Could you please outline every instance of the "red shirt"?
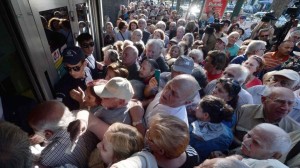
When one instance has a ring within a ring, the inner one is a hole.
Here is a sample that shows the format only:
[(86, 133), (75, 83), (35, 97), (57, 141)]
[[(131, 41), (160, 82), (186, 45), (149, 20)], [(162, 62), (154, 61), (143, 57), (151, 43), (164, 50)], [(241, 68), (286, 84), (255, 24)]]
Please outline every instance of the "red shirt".
[(248, 81), (245, 85), (247, 89), (254, 86), (258, 85), (262, 85), (262, 81), (256, 77), (250, 81)]
[(215, 79), (218, 79), (222, 76), (223, 72), (222, 72), (219, 74), (211, 74), (207, 72), (206, 73), (208, 82), (209, 82)]

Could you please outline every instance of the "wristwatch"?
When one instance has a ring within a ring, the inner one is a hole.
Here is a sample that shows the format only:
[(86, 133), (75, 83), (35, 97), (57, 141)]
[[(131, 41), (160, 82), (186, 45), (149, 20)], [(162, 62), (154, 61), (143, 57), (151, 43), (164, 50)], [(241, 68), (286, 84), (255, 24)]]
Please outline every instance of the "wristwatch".
[(136, 126), (143, 123), (142, 118), (141, 120), (132, 122), (132, 125), (135, 126)]

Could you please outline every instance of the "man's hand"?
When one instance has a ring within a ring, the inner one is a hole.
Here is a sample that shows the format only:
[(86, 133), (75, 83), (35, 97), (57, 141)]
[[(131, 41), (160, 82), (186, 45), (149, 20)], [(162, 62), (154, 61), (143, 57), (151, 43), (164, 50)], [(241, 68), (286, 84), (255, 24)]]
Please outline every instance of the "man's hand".
[(85, 94), (83, 90), (79, 87), (76, 89), (72, 89), (70, 92), (70, 97), (75, 100), (81, 104), (84, 102)]
[(78, 119), (76, 120), (71, 122), (68, 126), (67, 130), (70, 134), (70, 139), (73, 143), (74, 142), (87, 130), (87, 123), (82, 120), (78, 120)]

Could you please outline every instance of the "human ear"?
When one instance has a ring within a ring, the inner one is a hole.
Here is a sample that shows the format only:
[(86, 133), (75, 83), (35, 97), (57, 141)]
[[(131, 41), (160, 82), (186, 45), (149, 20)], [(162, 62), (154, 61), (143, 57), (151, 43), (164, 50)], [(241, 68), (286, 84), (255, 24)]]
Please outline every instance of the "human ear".
[(54, 134), (53, 131), (49, 130), (45, 130), (44, 132), (46, 140), (47, 139), (52, 138), (50, 137)]

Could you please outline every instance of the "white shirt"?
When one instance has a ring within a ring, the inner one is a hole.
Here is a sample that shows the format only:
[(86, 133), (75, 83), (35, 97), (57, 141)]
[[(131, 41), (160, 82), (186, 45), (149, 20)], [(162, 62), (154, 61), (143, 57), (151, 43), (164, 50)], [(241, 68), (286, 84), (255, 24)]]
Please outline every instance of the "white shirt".
[(188, 127), (188, 120), (187, 113), (185, 105), (180, 106), (175, 108), (167, 106), (168, 105), (159, 104), (159, 100), (162, 93), (163, 92), (159, 92), (155, 97), (151, 103), (148, 106), (146, 110), (145, 117), (145, 119), (147, 127), (149, 126), (149, 122), (152, 116), (153, 116), (158, 113), (161, 114), (167, 114), (172, 115), (184, 121), (187, 125)]

